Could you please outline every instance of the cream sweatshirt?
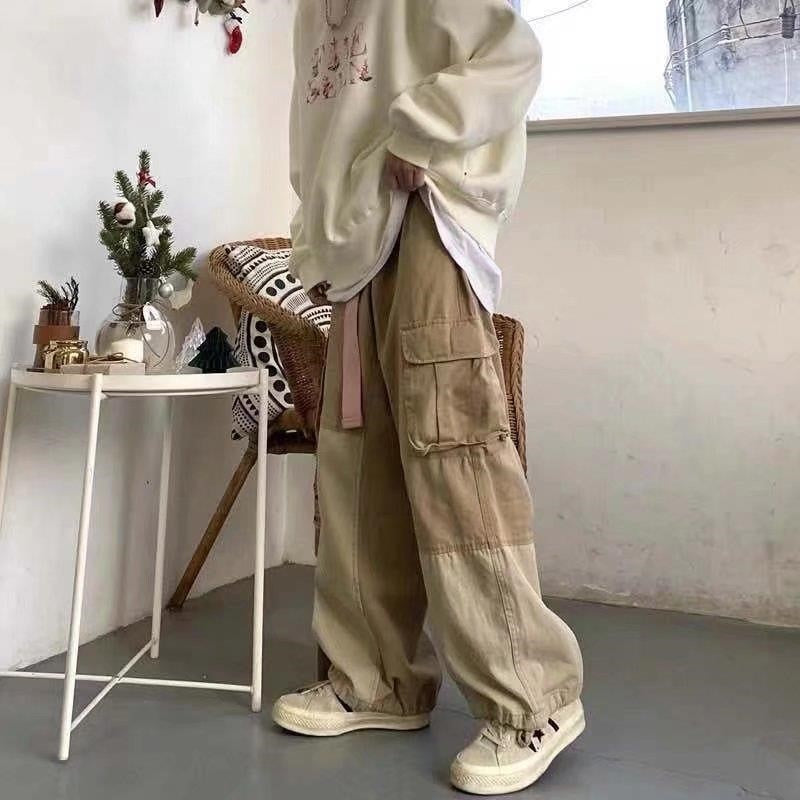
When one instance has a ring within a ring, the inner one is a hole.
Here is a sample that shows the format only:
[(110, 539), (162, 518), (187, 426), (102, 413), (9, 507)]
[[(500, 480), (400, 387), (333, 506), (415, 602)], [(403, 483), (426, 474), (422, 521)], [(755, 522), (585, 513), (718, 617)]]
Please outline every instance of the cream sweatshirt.
[(503, 0), (298, 0), (294, 40), (296, 73), (291, 116), (291, 181), (301, 203), (291, 227), (293, 242), (292, 269), (307, 289), (330, 282), (329, 299), (335, 302), (350, 299), (373, 278), (389, 257), (405, 212), (408, 196), (385, 188), (382, 179), (387, 150), (427, 170), (427, 188), (437, 205), (490, 254), (494, 253), (499, 225), (508, 217), (518, 197), (526, 160), (525, 117), (540, 79), (541, 50), (529, 25)]

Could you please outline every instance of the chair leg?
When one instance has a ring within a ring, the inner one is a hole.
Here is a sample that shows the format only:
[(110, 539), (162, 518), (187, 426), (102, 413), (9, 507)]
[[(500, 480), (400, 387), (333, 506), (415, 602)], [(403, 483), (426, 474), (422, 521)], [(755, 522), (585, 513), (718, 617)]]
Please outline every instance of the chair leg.
[(185, 570), (183, 575), (168, 605), (169, 610), (176, 611), (181, 609), (214, 545), (229, 514), (249, 475), (257, 460), (257, 448), (251, 443), (245, 452), (239, 465), (233, 475), (215, 511), (210, 520), (206, 530)]

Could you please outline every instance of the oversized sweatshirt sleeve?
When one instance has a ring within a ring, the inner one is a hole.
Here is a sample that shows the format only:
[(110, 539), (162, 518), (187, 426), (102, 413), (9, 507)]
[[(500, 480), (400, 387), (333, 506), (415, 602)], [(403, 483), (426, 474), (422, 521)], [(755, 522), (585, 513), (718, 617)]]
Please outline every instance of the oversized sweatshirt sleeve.
[[(506, 0), (430, 0), (429, 15), (425, 23), (439, 29), (451, 43), (451, 65), (427, 77), (398, 96), (390, 107), (389, 120), (393, 130), (388, 149), (399, 157), (424, 168), (429, 165), (434, 149), (439, 146), (461, 149), (472, 149), (495, 139), (523, 121), (540, 81), (541, 71), (541, 48), (529, 24), (514, 11)], [(412, 0), (421, 7), (425, 5), (421, 0)]]
[(298, 81), (295, 80), (292, 96), (290, 114), (289, 162), (290, 180), (291, 185), (297, 196), (302, 200), (301, 187), (300, 129), (300, 110), (299, 106), (300, 98), (300, 87)]
[(293, 189), (300, 201), (290, 224), (290, 234), (292, 242), (292, 256), (290, 269), (298, 278), (302, 277), (297, 273), (297, 256), (307, 250), (307, 243), (304, 225), (302, 178), (302, 163), (300, 143), (301, 139), (300, 123), (301, 84), (295, 81), (292, 97), (292, 102), (290, 114), (290, 153), (289, 162), (290, 182)]
[(300, 29), (299, 12), (296, 12), (293, 37), (294, 79), (290, 110), (289, 163), (291, 185), (297, 196), (302, 200), (301, 189), (301, 167), (300, 146), (301, 138), (300, 121), (301, 81), (298, 66), (300, 47), (299, 33)]
[(303, 206), (301, 140), (301, 114), (303, 98), (303, 87), (297, 66), (298, 56), (300, 49), (299, 35), (300, 23), (296, 17), (295, 23), (294, 44), (295, 76), (292, 94), (290, 111), (289, 162), (290, 183), (295, 193), (300, 200), (290, 224), (290, 234), (292, 242), (292, 255), (289, 269), (300, 279), (297, 261), (298, 254), (302, 254), (307, 248), (306, 238), (303, 221)]

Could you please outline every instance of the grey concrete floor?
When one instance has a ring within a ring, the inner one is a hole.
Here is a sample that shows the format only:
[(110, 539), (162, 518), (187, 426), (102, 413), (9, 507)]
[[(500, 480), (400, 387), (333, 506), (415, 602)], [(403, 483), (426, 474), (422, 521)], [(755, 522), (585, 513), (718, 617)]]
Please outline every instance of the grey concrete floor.
[[(517, 796), (557, 800), (733, 800), (737, 798), (800, 799), (800, 632), (692, 616), (559, 601), (551, 604), (576, 630), (585, 653), (588, 730), (533, 788)], [(455, 752), (474, 735), (477, 727), (453, 685), (446, 685), (429, 730), (410, 734), (365, 732), (330, 740), (309, 740), (275, 730), (267, 713), (251, 714), (246, 695), (119, 686), (74, 734), (71, 761), (60, 765), (55, 759), (61, 685), (53, 681), (0, 680), (0, 800), (184, 800), (235, 800), (301, 798), (421, 800), (457, 797), (446, 781), (449, 762)], [(166, 614), (160, 662), (142, 661), (135, 674), (248, 683), (251, 581), (244, 581), (191, 602), (181, 614)], [(265, 700), (313, 679), (315, 654), (309, 630), (311, 611), (311, 569), (287, 566), (269, 572), (265, 664)], [(115, 671), (147, 640), (150, 625), (146, 620), (82, 647), (78, 669), (103, 673)], [(81, 708), (98, 686), (83, 684), (75, 708)], [(42, 664), (43, 669), (61, 668), (63, 657)]]

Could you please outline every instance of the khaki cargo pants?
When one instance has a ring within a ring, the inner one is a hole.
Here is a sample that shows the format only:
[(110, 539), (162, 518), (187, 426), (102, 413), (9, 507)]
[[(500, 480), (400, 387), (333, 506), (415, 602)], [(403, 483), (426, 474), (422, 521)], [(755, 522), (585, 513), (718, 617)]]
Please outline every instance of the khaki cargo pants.
[(329, 676), (339, 697), (354, 709), (412, 715), (433, 709), (442, 677), (434, 650), (422, 629), (427, 611), (441, 657), (476, 716), (529, 730), (541, 729), (554, 711), (579, 697), (582, 685), (582, 658), (573, 632), (541, 601), (533, 541), (531, 496), (516, 449), (510, 437), (498, 344), (490, 315), (480, 307), (464, 275), (441, 244), (433, 220), (420, 199), (412, 196), (399, 244), (388, 264), (363, 292), (359, 303), (358, 329), (363, 385), (363, 428), (344, 429), (341, 420), (343, 306), (335, 306), (326, 370), (318, 450), (322, 528), (316, 579), (314, 631), (332, 665)]

